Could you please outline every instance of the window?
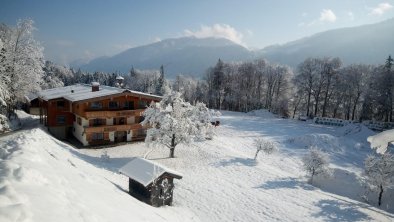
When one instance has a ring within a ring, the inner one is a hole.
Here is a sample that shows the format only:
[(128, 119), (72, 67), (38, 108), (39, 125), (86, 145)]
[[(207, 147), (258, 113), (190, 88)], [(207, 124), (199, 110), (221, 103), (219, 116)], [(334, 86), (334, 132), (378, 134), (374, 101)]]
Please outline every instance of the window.
[(104, 138), (104, 134), (102, 133), (92, 133), (92, 135), (91, 139), (94, 140), (103, 140)]
[(56, 116), (56, 124), (59, 125), (65, 124), (66, 120), (65, 116), (61, 115), (57, 115), (59, 116)]
[(58, 109), (63, 109), (65, 106), (65, 101), (58, 101), (57, 100), (56, 105)]
[(124, 104), (124, 108), (128, 109), (132, 109), (130, 110), (134, 109), (134, 101), (126, 101)]
[(80, 123), (82, 122), (80, 117), (77, 118), (77, 122), (79, 125), (83, 125)]
[(147, 108), (147, 101), (141, 100), (139, 100), (139, 109), (143, 109)]
[(110, 101), (109, 104), (109, 108), (111, 109), (118, 108), (118, 102), (114, 101)]
[(102, 107), (102, 103), (100, 102), (93, 102), (90, 104), (90, 108), (95, 109), (101, 109)]
[(105, 119), (93, 119), (93, 121), (92, 125), (95, 126), (105, 125), (106, 122)]

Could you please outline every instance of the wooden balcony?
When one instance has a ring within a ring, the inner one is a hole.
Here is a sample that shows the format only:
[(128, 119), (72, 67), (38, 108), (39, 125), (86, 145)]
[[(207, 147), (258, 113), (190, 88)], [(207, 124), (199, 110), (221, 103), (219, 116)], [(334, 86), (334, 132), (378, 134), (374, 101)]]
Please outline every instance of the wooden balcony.
[(146, 129), (149, 127), (147, 126), (142, 126), (142, 125), (138, 123), (136, 124), (117, 125), (107, 125), (99, 126), (85, 127), (85, 133), (100, 133), (116, 131), (125, 131), (142, 129)]
[(139, 109), (135, 110), (122, 110), (110, 111), (106, 110), (102, 111), (86, 111), (84, 117), (88, 119), (95, 118), (106, 118), (123, 117), (138, 116), (142, 116), (142, 113), (146, 110), (142, 109)]

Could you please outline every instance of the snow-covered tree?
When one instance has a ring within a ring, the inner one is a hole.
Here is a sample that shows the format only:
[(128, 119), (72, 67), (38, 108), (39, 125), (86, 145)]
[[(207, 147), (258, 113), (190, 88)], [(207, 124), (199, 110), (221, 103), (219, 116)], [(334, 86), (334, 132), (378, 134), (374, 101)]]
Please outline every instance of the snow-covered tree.
[(147, 136), (145, 142), (150, 145), (160, 145), (168, 147), (170, 150), (170, 157), (173, 158), (175, 149), (178, 144), (188, 144), (196, 137), (200, 135), (205, 130), (211, 127), (210, 122), (206, 119), (202, 117), (211, 115), (204, 105), (200, 105), (196, 107), (183, 100), (179, 92), (173, 92), (164, 96), (162, 100), (158, 103), (153, 103), (148, 107), (144, 113), (145, 120), (141, 124), (150, 126), (147, 132)]
[(311, 146), (308, 153), (302, 158), (304, 170), (311, 176), (310, 182), (313, 183), (313, 177), (317, 175), (330, 175), (330, 170), (328, 166), (329, 164), (329, 156), (318, 148), (314, 146)]
[(50, 61), (46, 61), (45, 64), (44, 71), (44, 75), (41, 84), (41, 88), (44, 89), (48, 89), (52, 88), (61, 87), (65, 85), (69, 85), (73, 83), (76, 76), (74, 76), (72, 72), (69, 68), (55, 64)]
[(394, 155), (388, 153), (380, 155), (368, 156), (365, 162), (365, 172), (364, 172), (366, 179), (368, 185), (370, 189), (378, 192), (378, 205), (380, 206), (382, 202), (383, 192), (389, 188), (394, 188)]
[(7, 74), (6, 76), (7, 68), (8, 68), (6, 62), (6, 51), (4, 47), (3, 48), (3, 43), (0, 37), (0, 114), (6, 114), (6, 110), (7, 106), (6, 101), (9, 100), (9, 95), (8, 88), (9, 78)]
[(257, 158), (258, 153), (261, 151), (268, 155), (273, 153), (277, 151), (278, 149), (274, 142), (266, 140), (262, 138), (259, 138), (254, 141), (254, 145), (256, 148), (256, 154), (255, 152), (254, 160), (258, 159)]
[(376, 152), (379, 154), (383, 154), (387, 151), (389, 143), (394, 142), (394, 129), (390, 129), (392, 130), (387, 130), (372, 136), (369, 136), (367, 139), (368, 143), (369, 142), (372, 149), (376, 149)]
[(0, 26), (0, 37), (3, 42), (4, 61), (1, 61), (1, 66), (6, 67), (6, 70), (1, 73), (7, 81), (7, 90), (9, 94), (13, 96), (6, 100), (9, 114), (14, 109), (18, 100), (21, 100), (30, 92), (36, 91), (40, 89), (40, 84), (43, 73), (43, 49), (39, 43), (34, 39), (33, 34), (35, 28), (32, 20), (28, 19), (24, 20), (19, 20), (16, 27), (8, 27), (4, 25)]
[[(150, 93), (155, 93), (157, 90), (157, 85), (158, 81), (160, 78), (161, 74), (159, 70), (140, 70), (132, 68), (130, 71), (130, 75), (126, 76), (125, 80), (125, 84), (126, 88), (129, 88), (133, 90)], [(164, 88), (166, 82), (164, 79), (162, 87), (163, 86)]]
[(196, 135), (198, 139), (212, 139), (214, 135), (214, 128), (211, 123), (212, 118), (220, 116), (222, 114), (219, 112), (214, 112), (213, 110), (209, 110), (204, 103), (198, 102), (197, 102), (192, 111), (191, 116), (192, 121), (196, 123), (196, 127), (198, 131)]

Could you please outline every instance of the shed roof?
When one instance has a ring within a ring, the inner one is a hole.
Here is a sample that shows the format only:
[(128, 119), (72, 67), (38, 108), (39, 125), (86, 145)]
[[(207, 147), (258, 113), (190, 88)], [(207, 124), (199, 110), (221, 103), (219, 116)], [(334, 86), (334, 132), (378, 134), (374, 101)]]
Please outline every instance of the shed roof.
[(152, 161), (137, 157), (134, 157), (131, 161), (118, 170), (119, 172), (140, 183), (146, 187), (150, 184), (156, 179), (163, 175), (164, 173), (168, 173), (175, 178), (179, 179), (183, 178), (181, 174), (164, 166), (157, 163), (152, 162)]
[(32, 102), (31, 101), (38, 98), (37, 93), (34, 93), (32, 92), (27, 95), (25, 97), (28, 102)]
[(91, 85), (83, 84), (74, 85), (49, 89), (38, 92), (38, 96), (44, 100), (48, 101), (48, 100), (60, 98), (64, 98), (72, 102), (85, 100), (100, 97), (113, 95), (125, 92), (129, 92), (138, 96), (143, 96), (152, 97), (157, 99), (161, 99), (162, 97), (155, 95), (153, 95), (136, 91), (122, 89), (114, 87), (106, 86), (100, 86), (99, 91), (92, 91)]

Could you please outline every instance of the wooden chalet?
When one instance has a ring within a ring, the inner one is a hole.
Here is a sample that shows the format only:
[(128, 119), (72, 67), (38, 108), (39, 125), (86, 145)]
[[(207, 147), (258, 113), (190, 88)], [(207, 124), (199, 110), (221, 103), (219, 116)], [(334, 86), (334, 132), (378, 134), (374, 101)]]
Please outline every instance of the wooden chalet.
[(126, 176), (129, 177), (129, 194), (137, 199), (153, 206), (157, 207), (165, 205), (171, 205), (173, 200), (174, 179), (181, 179), (182, 175), (161, 165), (145, 159), (137, 157), (134, 157), (131, 161), (121, 168), (119, 171)]
[(31, 93), (26, 96), (25, 97), (25, 102), (23, 106), (23, 109), (28, 113), (32, 115), (39, 115), (39, 101), (38, 97), (36, 93)]
[(161, 100), (160, 96), (108, 86), (101, 86), (95, 82), (92, 85), (80, 84), (45, 90), (38, 93), (40, 122), (48, 127), (49, 132), (59, 139), (64, 139), (73, 136), (81, 142), (84, 146), (91, 145), (106, 144), (118, 142), (133, 141), (145, 139), (146, 133), (146, 128), (141, 125), (143, 118), (142, 114), (145, 109), (152, 101), (157, 102)]

